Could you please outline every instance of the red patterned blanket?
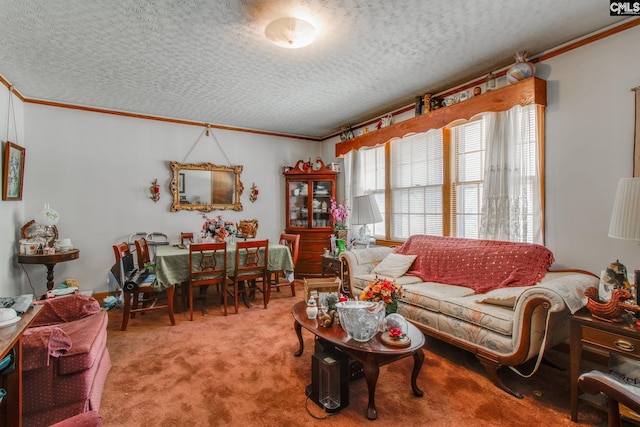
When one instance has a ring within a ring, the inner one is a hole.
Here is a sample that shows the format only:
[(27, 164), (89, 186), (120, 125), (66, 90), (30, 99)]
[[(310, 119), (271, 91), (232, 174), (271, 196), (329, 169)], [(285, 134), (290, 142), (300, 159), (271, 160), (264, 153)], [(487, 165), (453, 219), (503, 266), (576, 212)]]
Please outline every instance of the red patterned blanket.
[(477, 293), (484, 293), (496, 288), (534, 285), (543, 278), (554, 261), (553, 253), (544, 246), (535, 244), (422, 235), (413, 235), (403, 245), (395, 249), (395, 253), (417, 255), (416, 259), (407, 274), (418, 276), (424, 281), (443, 283), (470, 287)]

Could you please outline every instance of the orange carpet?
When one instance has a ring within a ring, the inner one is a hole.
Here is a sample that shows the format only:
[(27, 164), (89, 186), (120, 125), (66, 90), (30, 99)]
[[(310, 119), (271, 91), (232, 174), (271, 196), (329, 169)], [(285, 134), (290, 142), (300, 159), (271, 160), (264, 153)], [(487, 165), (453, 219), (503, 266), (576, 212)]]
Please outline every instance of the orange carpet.
[(549, 359), (567, 369), (560, 371), (545, 365), (530, 379), (519, 378), (508, 369), (500, 371), (506, 383), (526, 396), (521, 401), (498, 389), (486, 378), (483, 368), (472, 354), (428, 337), (424, 348), (425, 362), (417, 382), (425, 395), (419, 399), (412, 394), (409, 380), (414, 359), (406, 358), (381, 368), (376, 393), (377, 421), (366, 420), (367, 388), (363, 378), (350, 383), (350, 406), (323, 420), (327, 415), (314, 403), (306, 399), (304, 388), (311, 381), (310, 364), (313, 348), (313, 336), (304, 329), (305, 351), (301, 357), (293, 357), (298, 345), (290, 310), (292, 305), (303, 298), (302, 286), (298, 283), (296, 297), (291, 298), (289, 290), (274, 293), (266, 311), (256, 300), (256, 308), (249, 309), (241, 305), (239, 314), (223, 316), (218, 296), (210, 289), (208, 316), (196, 312), (191, 323), (184, 311), (176, 313), (176, 326), (171, 326), (166, 314), (161, 311), (149, 312), (130, 320), (127, 332), (120, 332), (121, 309), (112, 309), (109, 313), (108, 345), (113, 363), (104, 391), (100, 413), (107, 426), (356, 426), (364, 425), (443, 426), (606, 426), (606, 414), (581, 404), (579, 423), (571, 423), (569, 415), (569, 390), (568, 355), (549, 351)]

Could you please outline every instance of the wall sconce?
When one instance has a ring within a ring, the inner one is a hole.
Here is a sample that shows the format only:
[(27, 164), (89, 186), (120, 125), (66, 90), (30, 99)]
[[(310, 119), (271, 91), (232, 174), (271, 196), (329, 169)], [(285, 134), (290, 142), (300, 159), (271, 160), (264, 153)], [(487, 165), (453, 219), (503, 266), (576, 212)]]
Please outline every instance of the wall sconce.
[(250, 197), (250, 201), (253, 202), (255, 202), (259, 193), (259, 191), (255, 183), (253, 183), (251, 187)]
[(160, 187), (157, 181), (157, 179), (154, 179), (151, 186), (149, 187), (150, 195), (150, 199), (156, 202), (159, 200), (160, 196)]

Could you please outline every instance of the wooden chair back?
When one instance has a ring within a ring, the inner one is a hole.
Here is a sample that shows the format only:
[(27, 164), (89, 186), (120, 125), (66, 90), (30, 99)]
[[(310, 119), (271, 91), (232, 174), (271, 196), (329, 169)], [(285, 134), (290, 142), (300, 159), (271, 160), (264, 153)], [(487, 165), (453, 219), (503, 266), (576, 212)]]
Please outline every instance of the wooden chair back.
[(129, 245), (127, 242), (123, 242), (117, 245), (113, 245), (113, 248), (116, 262), (120, 261), (121, 260), (123, 256), (128, 255), (131, 253)]
[(253, 219), (251, 220), (242, 220), (237, 224), (237, 228), (243, 238), (256, 238), (258, 227), (258, 219)]
[(138, 268), (143, 270), (145, 263), (150, 263), (150, 256), (149, 247), (146, 238), (143, 237), (135, 240), (136, 253), (137, 257)]
[(298, 256), (300, 237), (300, 235), (294, 234), (282, 233), (280, 236), (280, 244), (287, 246), (289, 248), (292, 258), (293, 265), (295, 266), (297, 262)]
[(227, 276), (227, 255), (226, 242), (214, 243), (191, 244), (189, 248), (190, 258), (189, 257), (190, 273), (190, 280), (191, 286), (200, 286), (218, 284), (224, 284)]
[(236, 281), (245, 281), (259, 279), (263, 279), (265, 283), (267, 282), (268, 254), (268, 239), (263, 240), (259, 240), (239, 242), (236, 243), (236, 250), (233, 276)]
[(188, 243), (190, 244), (193, 243), (194, 236), (193, 232), (181, 232), (180, 234), (181, 244), (184, 245)]

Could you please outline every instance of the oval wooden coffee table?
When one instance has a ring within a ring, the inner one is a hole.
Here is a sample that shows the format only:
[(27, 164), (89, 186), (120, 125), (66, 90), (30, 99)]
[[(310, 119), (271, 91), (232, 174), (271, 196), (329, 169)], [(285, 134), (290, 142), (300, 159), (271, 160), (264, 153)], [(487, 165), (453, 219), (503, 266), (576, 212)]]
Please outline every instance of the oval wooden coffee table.
[(301, 356), (304, 349), (304, 343), (302, 337), (302, 327), (321, 339), (329, 342), (348, 355), (363, 364), (369, 397), (368, 406), (366, 414), (367, 418), (373, 420), (377, 418), (377, 411), (375, 407), (375, 391), (380, 367), (408, 356), (414, 356), (414, 365), (411, 377), (411, 386), (414, 395), (420, 397), (424, 395), (417, 385), (417, 378), (423, 364), (424, 356), (422, 349), (425, 342), (423, 333), (411, 323), (408, 324), (408, 335), (412, 343), (406, 347), (394, 347), (385, 345), (380, 338), (380, 333), (367, 342), (359, 342), (350, 338), (341, 326), (336, 325), (328, 328), (320, 327), (316, 319), (308, 319), (306, 313), (306, 305), (303, 300), (293, 305), (292, 314), (295, 320), (294, 327), (299, 340), (299, 348), (293, 355)]

